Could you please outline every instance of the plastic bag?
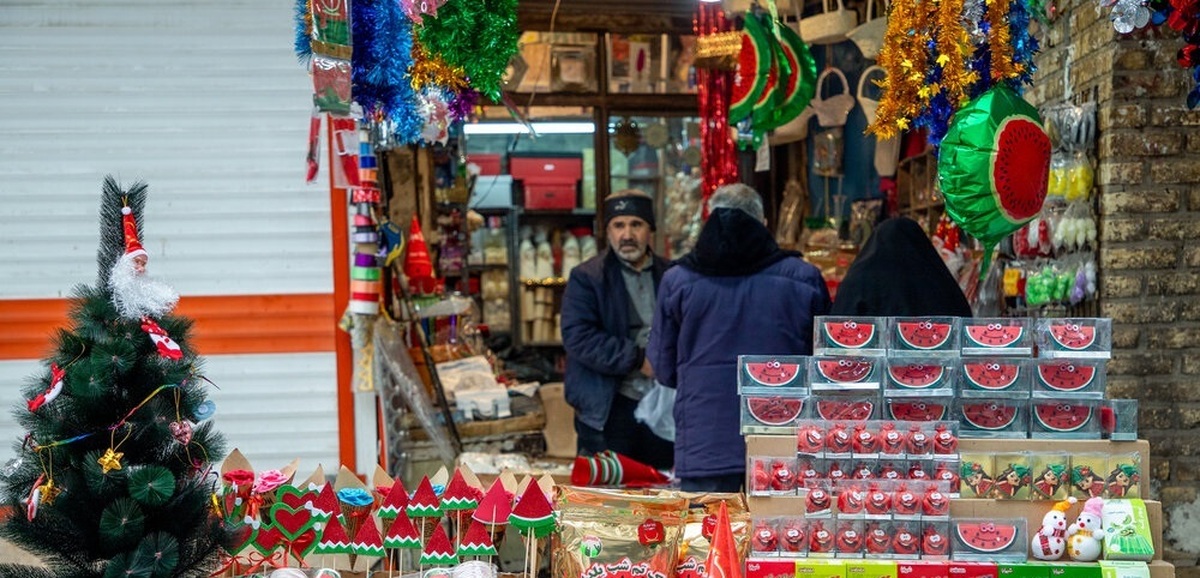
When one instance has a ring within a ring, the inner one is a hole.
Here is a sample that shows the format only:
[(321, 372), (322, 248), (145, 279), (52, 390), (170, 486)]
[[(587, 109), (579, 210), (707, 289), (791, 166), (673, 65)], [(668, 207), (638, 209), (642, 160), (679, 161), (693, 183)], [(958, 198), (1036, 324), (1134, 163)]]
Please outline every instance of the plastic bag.
[(656, 382), (654, 386), (641, 400), (634, 413), (635, 419), (647, 425), (652, 432), (659, 437), (672, 442), (675, 440), (675, 421), (673, 415), (673, 410), (675, 402), (676, 390)]

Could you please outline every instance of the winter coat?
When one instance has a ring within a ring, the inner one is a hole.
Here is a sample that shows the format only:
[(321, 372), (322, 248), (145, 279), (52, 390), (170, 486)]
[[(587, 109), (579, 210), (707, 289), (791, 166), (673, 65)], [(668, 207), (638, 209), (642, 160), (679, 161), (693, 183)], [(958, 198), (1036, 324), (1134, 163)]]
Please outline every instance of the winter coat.
[(699, 236), (695, 249), (665, 274), (659, 289), (655, 317), (651, 330), (648, 355), (658, 381), (677, 390), (674, 414), (676, 422), (675, 473), (680, 478), (728, 475), (745, 472), (745, 445), (740, 432), (740, 405), (737, 391), (736, 358), (743, 354), (789, 355), (812, 354), (813, 317), (829, 312), (830, 297), (819, 269), (801, 259), (797, 252), (781, 251), (764, 225), (741, 210), (717, 208), (710, 216)]
[[(563, 297), (561, 313), (561, 329), (566, 358), (564, 382), (564, 398), (575, 410), (577, 418), (590, 427), (603, 430), (614, 398), (625, 376), (641, 368), (646, 354), (629, 336), (630, 318), (630, 300), (622, 272), (622, 265), (614, 252), (606, 250), (572, 269)], [(652, 272), (656, 289), (669, 264), (665, 259), (652, 255)]]

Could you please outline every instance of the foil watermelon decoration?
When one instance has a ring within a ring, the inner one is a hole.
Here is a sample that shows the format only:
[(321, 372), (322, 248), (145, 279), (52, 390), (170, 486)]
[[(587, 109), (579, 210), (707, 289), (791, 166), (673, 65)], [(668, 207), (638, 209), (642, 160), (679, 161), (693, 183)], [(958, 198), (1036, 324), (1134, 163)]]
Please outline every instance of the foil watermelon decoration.
[(946, 213), (966, 232), (983, 242), (985, 250), (981, 276), (987, 273), (993, 247), (1006, 236), (1014, 232), (1040, 212), (1047, 192), (1052, 145), (1036, 109), (1004, 84), (998, 84), (957, 111), (940, 148), (938, 168), (940, 188), (944, 197)]
[(770, 38), (757, 17), (747, 17), (745, 21), (737, 68), (734, 74), (728, 114), (728, 124), (733, 125), (751, 116), (755, 106), (761, 97), (766, 87), (773, 58)]
[(777, 128), (795, 119), (804, 110), (815, 95), (817, 74), (816, 63), (807, 45), (795, 30), (785, 25), (776, 25), (783, 57), (792, 73), (783, 84), (783, 95), (781, 101), (775, 111), (775, 117), (772, 122), (772, 128)]

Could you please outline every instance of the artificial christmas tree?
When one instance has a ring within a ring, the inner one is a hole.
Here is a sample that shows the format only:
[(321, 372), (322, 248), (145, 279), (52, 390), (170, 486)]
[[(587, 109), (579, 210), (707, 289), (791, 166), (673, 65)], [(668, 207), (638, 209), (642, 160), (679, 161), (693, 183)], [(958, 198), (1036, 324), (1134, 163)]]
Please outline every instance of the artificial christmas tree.
[(78, 286), (73, 295), (69, 329), (60, 329), (54, 337), (54, 350), (45, 361), (47, 371), (30, 379), (15, 418), (28, 432), (2, 476), (4, 497), (15, 513), (0, 528), (3, 536), (41, 558), (48, 568), (0, 564), (0, 577), (202, 577), (215, 570), (217, 550), (226, 533), (212, 507), (216, 477), (210, 466), (224, 455), (223, 440), (208, 421), (197, 425), (198, 417), (211, 414), (199, 358), (188, 345), (190, 320), (170, 313), (179, 297), (169, 286), (146, 275), (147, 254), (137, 236), (148, 187), (138, 182), (125, 192), (111, 176), (104, 181), (100, 217), (99, 278), (95, 286)]

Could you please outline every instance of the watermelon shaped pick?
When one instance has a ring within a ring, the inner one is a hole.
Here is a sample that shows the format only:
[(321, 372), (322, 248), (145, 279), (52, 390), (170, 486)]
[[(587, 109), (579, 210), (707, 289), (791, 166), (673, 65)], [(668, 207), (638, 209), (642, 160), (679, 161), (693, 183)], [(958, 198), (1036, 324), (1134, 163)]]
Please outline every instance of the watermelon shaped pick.
[(442, 512), (441, 504), (440, 500), (434, 491), (429, 478), (425, 475), (419, 484), (417, 489), (406, 507), (406, 512), (411, 518), (430, 517), (440, 517)]
[(522, 535), (540, 538), (547, 536), (553, 532), (556, 526), (556, 522), (553, 510), (550, 503), (538, 484), (530, 483), (514, 507), (509, 517), (509, 523), (518, 529)]
[(382, 503), (377, 511), (378, 515), (381, 519), (390, 519), (395, 518), (402, 514), (405, 514), (409, 499), (407, 492), (400, 478), (396, 478)]
[(507, 524), (511, 513), (513, 496), (504, 487), (498, 478), (492, 484), (472, 515), (472, 519), (489, 526), (497, 526)]
[(332, 484), (326, 483), (320, 490), (316, 499), (312, 505), (313, 517), (321, 521), (327, 520), (340, 511), (340, 507), (333, 489)]
[(327, 522), (321, 534), (313, 553), (318, 554), (351, 554), (351, 544), (342, 524), (339, 517), (331, 517)]
[(1052, 145), (1036, 109), (1004, 84), (999, 84), (978, 97), (956, 112), (940, 148), (938, 165), (940, 188), (944, 197), (946, 213), (966, 232), (983, 242), (985, 250), (981, 276), (987, 274), (993, 247), (1006, 236), (1017, 230), (1040, 212), (1047, 192)]
[(368, 520), (361, 525), (355, 537), (350, 544), (351, 553), (356, 555), (380, 557), (384, 556), (383, 541), (375, 524), (372, 520)]
[(493, 556), (497, 554), (497, 550), (492, 541), (489, 534), (484, 525), (477, 521), (473, 521), (469, 527), (464, 537), (462, 538), (458, 547), (458, 555), (461, 557), (476, 557)]
[(478, 490), (468, 485), (459, 470), (456, 470), (441, 497), (441, 508), (446, 511), (460, 511), (473, 509), (477, 507), (482, 496)]
[(447, 535), (440, 524), (435, 524), (433, 532), (426, 545), (420, 557), (419, 562), (420, 565), (453, 565), (459, 562), (458, 556)]
[(390, 549), (416, 549), (421, 547), (420, 538), (420, 534), (406, 514), (401, 510), (388, 528), (386, 535), (383, 540), (384, 547)]

